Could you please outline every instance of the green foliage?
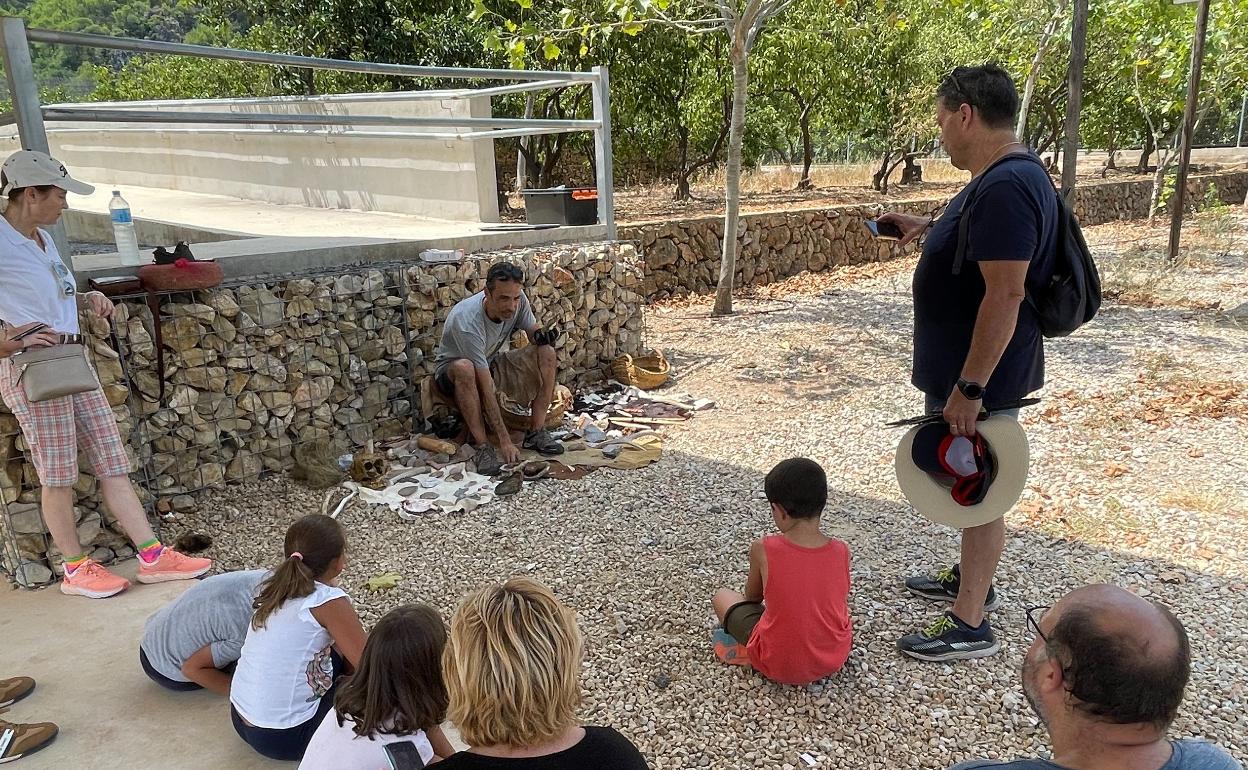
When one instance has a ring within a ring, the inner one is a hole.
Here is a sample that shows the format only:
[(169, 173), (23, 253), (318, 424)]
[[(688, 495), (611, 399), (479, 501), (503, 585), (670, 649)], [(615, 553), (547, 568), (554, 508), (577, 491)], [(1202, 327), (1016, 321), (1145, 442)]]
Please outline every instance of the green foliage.
[[(723, 161), (724, 109), (731, 106), (732, 74), (723, 22), (699, 0), (479, 0), (451, 3), (441, 0), (0, 0), (0, 12), (23, 16), (31, 26), (350, 59), (430, 65), (581, 70), (605, 64), (611, 72), (617, 175), (628, 181), (674, 178)], [(922, 148), (935, 137), (932, 95), (943, 74), (956, 65), (991, 60), (1006, 66), (1021, 87), (1058, 0), (806, 0), (768, 23), (749, 56), (750, 95), (742, 152), (747, 167), (770, 155), (799, 160), (806, 137), (816, 159), (844, 156), (846, 139), (877, 154), (913, 143)], [(1099, 0), (1091, 5), (1081, 131), (1085, 146), (1138, 148), (1148, 136), (1169, 147), (1181, 121), (1194, 23), (1194, 7), (1165, 0)], [(257, 96), (444, 86), (449, 83), (246, 65), (225, 62), (39, 45), (32, 52), (45, 101)], [(1248, 0), (1218, 0), (1213, 4), (1201, 96), (1201, 142), (1233, 142), (1242, 94), (1248, 89)], [(1038, 147), (1060, 141), (1069, 51), (1069, 6), (1039, 67), (1026, 138)], [(538, 110), (562, 111), (565, 117), (589, 117), (590, 104), (571, 89), (550, 103), (539, 100)], [(585, 135), (564, 137), (565, 165), (586, 167), (593, 152)], [(524, 96), (495, 98), (497, 114), (522, 115)], [(747, 0), (725, 0), (740, 13)]]

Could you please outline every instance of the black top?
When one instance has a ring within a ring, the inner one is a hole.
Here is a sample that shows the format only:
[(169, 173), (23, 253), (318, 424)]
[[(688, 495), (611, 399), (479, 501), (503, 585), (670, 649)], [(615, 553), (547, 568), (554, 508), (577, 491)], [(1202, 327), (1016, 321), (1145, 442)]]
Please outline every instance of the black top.
[[(1058, 208), (1054, 190), (1046, 171), (1030, 160), (1023, 158), (1003, 161), (986, 173), (975, 192), (968, 234), (968, 251), (960, 274), (954, 276), (952, 268), (957, 248), (959, 225), (969, 186), (951, 200), (944, 214), (932, 226), (913, 277), (914, 317), (914, 347), (912, 383), (926, 394), (942, 400), (950, 396), (967, 357), (979, 307), (986, 290), (976, 262), (999, 260), (1030, 261), (1025, 285), (1032, 290), (1046, 285), (1055, 265)], [(991, 407), (1020, 399), (1043, 385), (1044, 373), (1042, 337), (1033, 308), (1022, 301), (1014, 334), (986, 386), (985, 406)]]
[(499, 758), (464, 752), (457, 753), (433, 766), (441, 770), (648, 770), (648, 766), (637, 748), (626, 738), (612, 728), (605, 727), (584, 726), (585, 735), (577, 744), (563, 751), (540, 757), (516, 758)]

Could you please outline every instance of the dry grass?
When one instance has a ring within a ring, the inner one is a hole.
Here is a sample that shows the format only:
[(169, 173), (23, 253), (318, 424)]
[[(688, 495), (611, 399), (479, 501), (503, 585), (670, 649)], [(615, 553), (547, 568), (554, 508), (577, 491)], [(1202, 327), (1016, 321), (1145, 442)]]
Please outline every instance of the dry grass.
[(1150, 384), (1155, 388), (1160, 387), (1166, 373), (1173, 372), (1179, 361), (1170, 353), (1163, 351), (1147, 351), (1137, 355), (1136, 358), (1141, 368), (1139, 377), (1142, 382)]
[(1185, 226), (1181, 250), (1175, 263), (1167, 261), (1168, 224), (1159, 219), (1151, 224), (1134, 224), (1127, 230), (1112, 226), (1104, 232), (1113, 239), (1091, 238), (1090, 244), (1102, 270), (1104, 294), (1107, 298), (1138, 307), (1170, 307), (1194, 310), (1206, 310), (1220, 308), (1219, 300), (1191, 296), (1182, 278), (1184, 273), (1213, 273), (1222, 268), (1224, 262), (1242, 248), (1243, 218), (1231, 207), (1218, 207), (1196, 215), (1193, 226)]
[(1161, 497), (1160, 502), (1163, 505), (1195, 513), (1211, 514), (1221, 516), (1231, 516), (1248, 519), (1248, 509), (1244, 508), (1243, 501), (1234, 501), (1223, 496), (1200, 490), (1178, 489)]
[(1012, 515), (1021, 517), (1014, 525), (1030, 528), (1055, 538), (1103, 546), (1144, 545), (1149, 539), (1149, 529), (1141, 516), (1113, 496), (1106, 496), (1098, 508), (1085, 503), (1058, 502), (1043, 494), (1037, 494), (1017, 505)]
[[(879, 164), (873, 163), (812, 165), (811, 180), (816, 188), (829, 188), (869, 186)], [(742, 193), (758, 193), (794, 189), (801, 176), (801, 166), (764, 166), (742, 173)], [(923, 167), (924, 182), (966, 182), (968, 177), (966, 172), (953, 167), (947, 159), (922, 159), (918, 162)], [(698, 187), (722, 187), (725, 182), (725, 171), (722, 167), (698, 178), (696, 182)], [(900, 166), (890, 178), (894, 186), (900, 177)]]

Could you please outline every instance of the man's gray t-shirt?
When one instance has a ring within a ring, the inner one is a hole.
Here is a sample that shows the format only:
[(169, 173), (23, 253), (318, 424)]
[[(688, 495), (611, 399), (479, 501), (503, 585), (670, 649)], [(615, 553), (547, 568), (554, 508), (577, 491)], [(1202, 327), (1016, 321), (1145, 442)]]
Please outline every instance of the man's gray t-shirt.
[(445, 321), (437, 353), (436, 361), (439, 366), (455, 359), (468, 359), (477, 369), (488, 369), (491, 360), (516, 329), (527, 330), (536, 326), (536, 320), (526, 295), (522, 291), (517, 309), (511, 318), (496, 323), (487, 316), (484, 305), (485, 292), (479, 292), (458, 302), (452, 309)]
[[(1160, 770), (1243, 770), (1243, 766), (1217, 745), (1206, 741), (1195, 739), (1184, 739), (1171, 742), (1173, 753), (1170, 759)], [(949, 770), (1068, 770), (1062, 766), (1049, 761), (1037, 759), (1023, 759), (1009, 762), (985, 761), (973, 761), (955, 765)]]
[(147, 619), (141, 647), (153, 668), (169, 679), (180, 682), (188, 681), (181, 671), (182, 665), (196, 652), (206, 646), (210, 647), (215, 667), (222, 668), (239, 659), (253, 612), (252, 605), (259, 584), (268, 574), (268, 570), (249, 570), (226, 573), (204, 579)]

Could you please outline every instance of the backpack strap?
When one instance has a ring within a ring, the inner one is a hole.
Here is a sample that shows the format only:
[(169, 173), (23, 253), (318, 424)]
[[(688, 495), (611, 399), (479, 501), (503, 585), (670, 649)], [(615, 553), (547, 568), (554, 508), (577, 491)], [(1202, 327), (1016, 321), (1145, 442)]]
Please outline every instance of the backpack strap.
[(959, 213), (960, 217), (958, 231), (958, 239), (952, 269), (953, 275), (959, 275), (969, 247), (969, 229), (970, 213), (975, 202), (974, 197), (982, 181), (992, 169), (1009, 160), (1018, 159), (1028, 159), (1043, 168), (1048, 176), (1047, 169), (1039, 158), (1029, 151), (1025, 152), (1008, 154), (997, 160), (972, 180), (968, 187), (965, 199)]

